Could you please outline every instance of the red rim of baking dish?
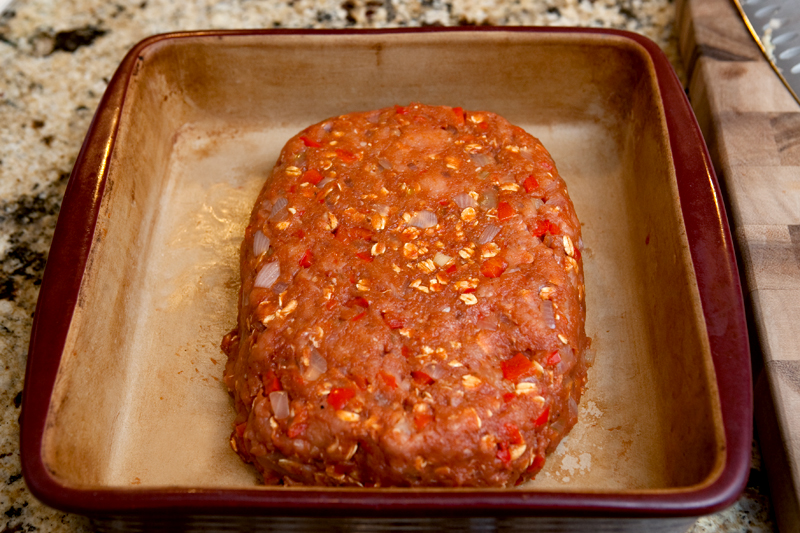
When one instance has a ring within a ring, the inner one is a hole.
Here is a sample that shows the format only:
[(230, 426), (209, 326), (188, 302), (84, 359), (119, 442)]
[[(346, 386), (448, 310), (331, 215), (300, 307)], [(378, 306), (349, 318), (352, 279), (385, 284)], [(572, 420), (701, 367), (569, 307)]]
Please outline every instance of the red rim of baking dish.
[[(32, 493), (44, 503), (61, 510), (97, 516), (120, 515), (216, 515), (308, 516), (311, 508), (314, 516), (410, 517), (461, 516), (684, 517), (714, 513), (732, 504), (741, 494), (749, 473), (752, 432), (752, 388), (748, 337), (737, 262), (721, 192), (701, 132), (681, 84), (661, 48), (645, 37), (627, 31), (578, 28), (512, 27), (360, 30), (245, 30), (184, 32), (158, 35), (145, 39), (130, 50), (112, 78), (96, 112), (72, 172), (60, 212), (42, 284), (31, 335), (20, 422), (23, 477)], [(725, 438), (725, 463), (717, 479), (699, 487), (626, 493), (580, 492), (539, 492), (473, 489), (428, 491), (373, 489), (305, 489), (277, 490), (249, 489), (135, 488), (83, 489), (64, 485), (50, 473), (43, 460), (42, 447), (50, 399), (89, 253), (129, 80), (141, 51), (162, 41), (202, 37), (293, 35), (387, 34), (418, 32), (513, 32), (596, 35), (627, 39), (645, 50), (654, 67), (666, 117), (683, 218), (691, 252), (718, 385)]]

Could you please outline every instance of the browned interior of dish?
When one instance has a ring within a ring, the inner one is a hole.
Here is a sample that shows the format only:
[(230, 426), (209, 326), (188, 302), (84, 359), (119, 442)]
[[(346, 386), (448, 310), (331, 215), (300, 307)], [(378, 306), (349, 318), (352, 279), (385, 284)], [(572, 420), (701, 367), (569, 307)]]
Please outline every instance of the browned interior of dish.
[(59, 481), (74, 487), (253, 487), (258, 478), (228, 447), (233, 408), (221, 380), (225, 360), (218, 347), (223, 334), (235, 324), (238, 283), (238, 248), (251, 205), (284, 142), (294, 133), (329, 116), (414, 101), (497, 112), (541, 139), (551, 152), (575, 202), (584, 229), (588, 333), (594, 340), (595, 361), (580, 411), (580, 421), (527, 490), (605, 491), (676, 490), (710, 483), (723, 468), (724, 438), (713, 368), (678, 202), (676, 184), (655, 75), (646, 53), (622, 37), (508, 32), (345, 35), (293, 35), (197, 37), (163, 40), (145, 49), (131, 76), (91, 254), (54, 390), (43, 450), (45, 462)]

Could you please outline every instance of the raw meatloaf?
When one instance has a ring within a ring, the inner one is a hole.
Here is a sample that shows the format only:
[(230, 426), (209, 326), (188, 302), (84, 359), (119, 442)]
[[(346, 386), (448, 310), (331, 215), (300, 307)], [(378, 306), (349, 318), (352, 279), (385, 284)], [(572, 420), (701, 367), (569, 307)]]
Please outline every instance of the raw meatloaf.
[(339, 116), (309, 127), (287, 142), (256, 203), (241, 248), (241, 288), (238, 327), (222, 341), (228, 360), (224, 379), (235, 401), (236, 418), (231, 439), (232, 448), (261, 472), (265, 483), (374, 486), (510, 486), (531, 478), (577, 419), (577, 408), (586, 380), (583, 282), (580, 227), (565, 185), (541, 142), (493, 113), (413, 104)]

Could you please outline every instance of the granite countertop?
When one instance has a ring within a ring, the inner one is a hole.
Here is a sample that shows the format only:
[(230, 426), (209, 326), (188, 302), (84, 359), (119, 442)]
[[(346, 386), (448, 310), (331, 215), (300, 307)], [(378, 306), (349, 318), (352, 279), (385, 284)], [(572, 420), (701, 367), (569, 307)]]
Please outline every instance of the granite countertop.
[[(198, 0), (192, 3), (161, 0), (77, 0), (69, 3), (50, 0), (12, 0), (0, 17), (0, 241), (0, 473), (0, 531), (39, 531), (70, 532), (91, 530), (87, 519), (53, 510), (36, 501), (27, 490), (21, 474), (18, 424), (28, 344), (38, 290), (60, 205), (72, 165), (106, 84), (126, 52), (138, 41), (152, 34), (180, 30), (219, 28), (362, 28), (440, 25), (537, 25), (605, 27), (632, 30), (651, 38), (664, 49), (680, 76), (682, 72), (674, 34), (675, 6), (670, 0), (524, 0), (496, 3), (490, 0), (284, 0), (272, 2)], [(776, 531), (771, 515), (764, 475), (755, 444), (751, 474), (745, 494), (732, 508), (716, 515), (699, 519), (691, 532), (713, 532)], [(0, 0), (0, 10), (10, 1)]]

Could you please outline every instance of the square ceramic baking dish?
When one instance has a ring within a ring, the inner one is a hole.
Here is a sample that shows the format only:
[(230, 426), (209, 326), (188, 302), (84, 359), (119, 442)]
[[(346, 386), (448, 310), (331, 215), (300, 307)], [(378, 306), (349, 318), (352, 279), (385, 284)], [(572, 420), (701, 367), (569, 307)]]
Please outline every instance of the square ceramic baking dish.
[[(723, 203), (708, 155), (684, 92), (662, 52), (649, 40), (630, 33), (583, 29), (485, 28), (340, 32), (289, 31), (199, 32), (155, 36), (140, 43), (127, 55), (109, 85), (75, 165), (61, 211), (41, 291), (31, 340), (22, 415), (22, 454), (25, 479), (35, 496), (54, 507), (99, 518), (102, 528), (207, 527), (221, 529), (253, 526), (315, 528), (319, 516), (338, 526), (384, 529), (451, 526), (682, 530), (698, 515), (721, 509), (736, 500), (747, 478), (751, 437), (751, 384), (747, 334), (738, 275)], [(557, 162), (583, 223), (588, 332), (596, 355), (576, 426), (534, 481), (513, 489), (360, 489), (263, 486), (228, 446), (234, 409), (221, 380), (225, 362), (218, 343), (236, 321), (238, 249), (251, 205), (285, 141), (294, 133), (327, 117), (414, 101), (497, 112), (542, 140)]]

